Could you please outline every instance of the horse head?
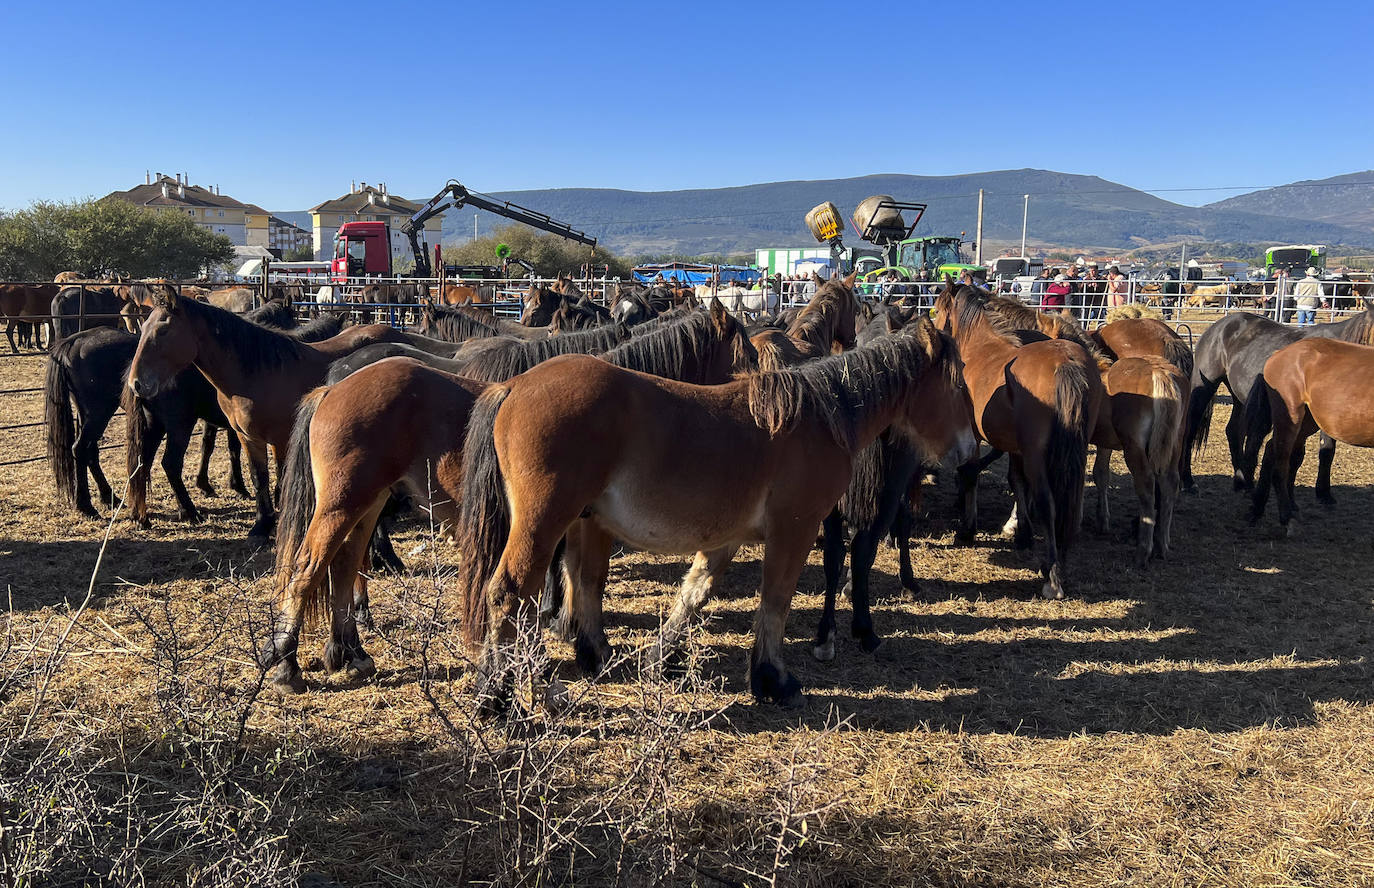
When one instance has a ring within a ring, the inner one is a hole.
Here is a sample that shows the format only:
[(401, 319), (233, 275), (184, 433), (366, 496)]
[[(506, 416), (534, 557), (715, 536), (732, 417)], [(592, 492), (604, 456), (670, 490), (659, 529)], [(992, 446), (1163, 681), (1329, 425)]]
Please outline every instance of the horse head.
[(199, 352), (199, 342), (187, 309), (189, 302), (169, 288), (156, 292), (153, 309), (141, 326), (140, 340), (128, 374), (128, 386), (137, 396), (147, 399), (153, 397), (170, 383), (180, 371), (194, 362)]

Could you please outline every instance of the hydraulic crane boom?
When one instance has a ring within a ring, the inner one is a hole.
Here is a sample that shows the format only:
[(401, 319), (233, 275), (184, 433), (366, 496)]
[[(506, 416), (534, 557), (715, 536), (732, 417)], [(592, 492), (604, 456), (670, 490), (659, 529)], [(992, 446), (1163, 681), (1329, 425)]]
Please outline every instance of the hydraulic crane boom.
[(401, 226), (409, 240), (414, 256), (414, 275), (427, 278), (432, 272), (429, 257), (420, 243), (419, 234), (427, 220), (448, 209), (471, 206), (595, 248), (597, 240), (543, 213), (472, 191), (455, 180), (449, 180), (443, 189)]

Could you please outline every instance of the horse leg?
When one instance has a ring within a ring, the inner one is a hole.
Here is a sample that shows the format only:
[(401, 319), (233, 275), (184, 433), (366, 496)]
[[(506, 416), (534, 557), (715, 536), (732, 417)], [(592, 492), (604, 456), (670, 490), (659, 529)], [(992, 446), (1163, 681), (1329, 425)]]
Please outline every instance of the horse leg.
[(231, 429), (226, 429), (226, 438), (230, 461), (230, 489), (245, 499), (250, 496), (244, 480), (242, 468), (242, 443), (237, 434)]
[(1109, 514), (1108, 496), (1111, 478), (1111, 451), (1098, 445), (1093, 468), (1093, 476), (1097, 502), (1096, 531), (1102, 535), (1108, 532), (1110, 519)]
[(355, 524), (331, 560), (328, 570), (329, 574), (331, 614), (331, 637), (325, 648), (324, 665), (329, 673), (344, 668), (351, 679), (365, 679), (375, 673), (375, 663), (362, 647), (357, 626), (358, 600), (366, 607), (367, 600), (367, 581), (362, 569), (366, 559), (368, 542), (385, 499), (380, 497), (378, 502)]
[(196, 508), (184, 484), (182, 476), (185, 455), (194, 430), (194, 417), (187, 423), (181, 423), (181, 427), (171, 426), (167, 430), (161, 465), (164, 473), (177, 501), (179, 510), (179, 520), (194, 524), (201, 522), (202, 517)]
[(1154, 536), (1155, 553), (1162, 560), (1167, 560), (1169, 553), (1170, 537), (1174, 510), (1180, 490), (1180, 476), (1176, 464), (1171, 463), (1158, 479), (1158, 489), (1157, 496), (1159, 519)]
[(95, 481), (101, 502), (108, 506), (113, 507), (113, 493), (101, 469), (99, 458), (100, 440), (114, 412), (114, 405), (102, 405), (95, 411), (82, 410), (78, 401), (79, 431), (73, 448), (76, 464), (76, 506), (82, 514), (95, 518), (101, 517), (91, 502), (87, 473)]
[[(369, 541), (369, 561), (374, 571), (385, 571), (398, 575), (405, 573), (405, 564), (395, 551), (391, 541), (391, 530), (394, 520), (408, 505), (406, 498), (392, 492), (387, 497)], [(363, 622), (366, 628), (374, 628), (367, 622)]]
[(1275, 459), (1276, 467), (1287, 466), (1281, 477), (1276, 477), (1276, 499), (1280, 523), (1285, 529), (1288, 536), (1297, 534), (1297, 523), (1295, 519), (1298, 511), (1294, 495), (1296, 476), (1305, 458), (1305, 441), (1295, 423), (1291, 431), (1285, 429), (1283, 440), (1279, 440), (1278, 425), (1276, 424), (1275, 440), (1277, 441)]
[(1031, 500), (1027, 486), (1023, 461), (1018, 455), (1013, 454), (1009, 459), (1007, 477), (1013, 493), (1013, 510), (1003, 528), (1002, 535), (1011, 537), (1013, 541), (1013, 548), (1020, 551), (1030, 550), (1034, 542), (1034, 534), (1030, 506)]
[(1064, 599), (1064, 593), (1056, 530), (1056, 511), (1050, 479), (1045, 475), (1043, 455), (1039, 460), (1020, 460), (1025, 476), (1025, 485), (1031, 506), (1027, 511), (1033, 523), (1038, 524), (1043, 537), (1041, 571), (1045, 581), (1041, 589), (1041, 596), (1051, 600)]
[(577, 569), (571, 610), (575, 632), (574, 647), (577, 663), (585, 675), (598, 674), (614, 653), (605, 634), (602, 606), (614, 540), (613, 536), (590, 520), (581, 521)]
[(1262, 436), (1252, 444), (1247, 438), (1244, 405), (1234, 398), (1232, 410), (1225, 429), (1233, 470), (1233, 489), (1237, 491), (1253, 490), (1254, 483), (1255, 462), (1252, 458), (1251, 453), (1257, 456), (1262, 440)]
[(564, 607), (565, 601), (564, 576), (565, 554), (567, 547), (567, 535), (556, 544), (550, 567), (546, 572), (544, 591), (541, 599), (539, 616), (561, 638), (568, 640), (573, 630), (569, 620), (569, 611)]
[(1331, 471), (1336, 445), (1335, 439), (1322, 432), (1319, 439), (1318, 460), (1318, 469), (1315, 492), (1317, 501), (1322, 504), (1328, 506), (1335, 506), (1335, 500), (1331, 493)]
[(268, 446), (263, 442), (247, 439), (242, 442), (248, 453), (256, 496), (257, 518), (248, 535), (250, 539), (266, 539), (273, 533), (276, 521), (267, 454)]
[(755, 638), (750, 664), (750, 686), (755, 699), (761, 702), (771, 700), (786, 708), (794, 708), (804, 704), (805, 698), (799, 681), (788, 672), (782, 660), (781, 649), (788, 614), (798, 579), (813, 541), (812, 533), (816, 520), (795, 523), (800, 530), (785, 528), (773, 533), (766, 539), (760, 602), (753, 627)]
[(692, 564), (684, 578), (672, 611), (660, 630), (660, 640), (651, 648), (650, 663), (664, 663), (674, 660), (678, 654), (682, 638), (689, 626), (697, 620), (704, 604), (709, 600), (714, 584), (733, 559), (738, 547), (730, 546), (713, 551), (696, 553)]
[(893, 531), (898, 541), (899, 563), (899, 575), (901, 587), (914, 596), (920, 595), (921, 591), (918, 581), (915, 579), (911, 561), (911, 538), (915, 524), (914, 510), (910, 503), (902, 503), (894, 520)]
[(829, 662), (835, 658), (835, 627), (836, 621), (835, 606), (840, 576), (843, 570), (845, 553), (844, 524), (842, 516), (837, 506), (822, 522), (824, 540), (823, 549), (823, 559), (825, 583), (823, 613), (816, 631), (816, 639), (813, 649), (813, 655), (818, 661)]
[(1154, 549), (1154, 540), (1157, 514), (1156, 509), (1156, 479), (1147, 454), (1144, 449), (1129, 443), (1124, 447), (1123, 455), (1131, 476), (1140, 507), (1137, 534), (1137, 565), (1142, 568), (1146, 567)]
[(1275, 467), (1274, 442), (1272, 438), (1265, 447), (1259, 470), (1259, 477), (1251, 495), (1251, 505), (1248, 516), (1249, 522), (1254, 525), (1264, 514), (1271, 486), (1275, 483)]
[[(201, 439), (202, 443), (195, 485), (205, 495), (213, 497), (216, 493), (209, 477), (209, 463), (215, 447), (217, 428), (207, 421), (203, 425)], [(232, 431), (230, 437), (232, 441)]]
[(976, 542), (977, 532), (977, 499), (978, 477), (982, 469), (977, 460), (957, 468), (956, 474), (957, 484), (960, 503), (962, 508), (962, 522), (960, 530), (955, 534), (955, 543), (961, 545), (971, 545)]
[(876, 526), (855, 531), (850, 551), (852, 620), (851, 635), (858, 640), (861, 648), (870, 654), (877, 650), (883, 639), (874, 631), (870, 605), (869, 580), (879, 541)]

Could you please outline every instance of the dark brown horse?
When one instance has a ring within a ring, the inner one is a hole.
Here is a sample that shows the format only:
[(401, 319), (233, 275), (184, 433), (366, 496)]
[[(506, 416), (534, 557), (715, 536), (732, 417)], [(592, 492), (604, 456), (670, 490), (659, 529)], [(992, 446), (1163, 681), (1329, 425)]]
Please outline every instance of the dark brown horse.
[(1152, 318), (1140, 317), (1119, 319), (1102, 327), (1089, 334), (1103, 352), (1113, 360), (1130, 357), (1156, 356), (1173, 363), (1190, 381), (1193, 373), (1193, 354), (1187, 344), (1175, 331), (1162, 321)]
[(857, 272), (843, 279), (824, 280), (814, 275), (818, 288), (816, 294), (788, 325), (785, 331), (766, 330), (753, 337), (756, 348), (775, 354), (783, 365), (791, 365), (803, 360), (827, 355), (840, 350), (854, 347), (856, 343), (858, 306), (853, 294), (853, 287)]
[(57, 284), (0, 284), (0, 314), (7, 318), (6, 335), (13, 354), (18, 354), (14, 333), (17, 326), (24, 324), (46, 329), (49, 348), (54, 340), (53, 329), (49, 319), (51, 304), (59, 289)]
[(319, 343), (303, 343), (290, 336), (256, 325), (233, 313), (178, 296), (161, 299), (143, 325), (140, 342), (129, 372), (129, 385), (138, 396), (151, 399), (183, 369), (193, 363), (216, 388), (221, 408), (250, 456), (259, 514), (249, 536), (267, 537), (275, 521), (268, 474), (267, 448), (273, 449), (279, 468), (289, 441), (296, 408), (302, 396), (323, 382), (331, 361), (365, 345), (377, 342), (402, 342), (424, 349), (451, 349), (451, 345), (378, 325), (358, 325)]
[[(1041, 570), (1045, 580), (1041, 595), (1056, 600), (1064, 595), (1061, 560), (1073, 541), (1080, 518), (1088, 440), (1096, 426), (1104, 395), (1098, 367), (1080, 345), (1064, 339), (1050, 339), (1022, 344), (1009, 323), (986, 308), (987, 292), (966, 286), (955, 288), (951, 280), (936, 299), (936, 321), (958, 341), (980, 437), (998, 451), (1011, 454), (1009, 477), (1020, 515), (1030, 516), (1018, 534), (1018, 544), (1029, 544), (1032, 523), (1044, 539)], [(976, 530), (977, 463), (959, 473), (965, 516), (961, 538), (971, 539)]]
[(1361, 447), (1374, 447), (1374, 347), (1330, 339), (1308, 338), (1279, 349), (1265, 362), (1262, 378), (1264, 408), (1255, 409), (1260, 398), (1252, 397), (1248, 419), (1252, 434), (1262, 437), (1266, 420), (1272, 423), (1273, 435), (1266, 448), (1252, 500), (1251, 521), (1257, 521), (1262, 516), (1271, 485), (1277, 499), (1280, 524), (1292, 535), (1297, 529), (1293, 491), (1296, 475), (1303, 460), (1306, 438), (1319, 431), (1337, 441)]
[[(390, 490), (403, 489), (443, 531), (451, 530), (462, 495), (460, 481), (463, 435), (471, 405), (486, 383), (447, 374), (406, 358), (390, 358), (360, 369), (331, 387), (318, 388), (303, 400), (293, 432), (282, 489), (282, 518), (277, 537), (279, 602), (282, 620), (262, 658), (267, 665), (282, 663), (272, 679), (277, 690), (294, 693), (304, 689), (294, 651), (307, 613), (330, 611), (332, 632), (324, 657), (330, 672), (345, 665), (352, 672), (365, 675), (373, 668), (359, 642), (351, 608), (366, 609), (366, 577), (361, 571), (366, 545)], [(661, 327), (603, 355), (608, 362), (693, 382), (720, 382), (754, 366), (753, 351), (737, 324), (717, 304), (712, 314), (699, 313)]]
[(951, 387), (947, 344), (927, 323), (863, 349), (717, 386), (695, 386), (621, 369), (595, 358), (560, 357), (485, 392), (473, 412), (464, 449), (464, 498), (457, 536), (465, 556), (460, 577), (466, 641), (483, 647), (483, 681), (502, 700), (507, 689), (508, 651), (522, 616), (531, 616), (556, 544), (578, 517), (585, 517), (574, 609), (579, 625), (599, 625), (599, 619), (581, 611), (601, 600), (587, 585), (600, 589), (613, 538), (655, 552), (724, 552), (744, 542), (762, 541), (766, 549), (749, 684), (756, 698), (793, 706), (803, 700), (800, 683), (788, 673), (780, 654), (785, 623), (799, 575), (820, 524), (847, 486), (852, 455), (896, 420), (917, 426), (925, 389)]

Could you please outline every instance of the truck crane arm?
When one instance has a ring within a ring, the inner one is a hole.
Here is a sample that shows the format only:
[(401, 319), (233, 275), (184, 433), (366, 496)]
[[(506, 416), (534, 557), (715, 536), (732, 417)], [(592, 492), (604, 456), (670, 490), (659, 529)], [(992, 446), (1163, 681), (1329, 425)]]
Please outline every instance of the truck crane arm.
[(409, 240), (415, 259), (415, 276), (428, 277), (432, 272), (429, 258), (419, 240), (419, 235), (428, 219), (448, 209), (472, 206), (594, 248), (597, 242), (595, 238), (553, 219), (546, 214), (469, 190), (458, 181), (450, 179), (440, 192), (427, 202), (401, 226)]

